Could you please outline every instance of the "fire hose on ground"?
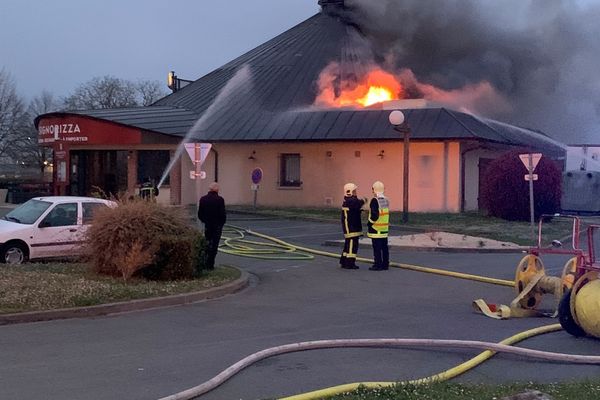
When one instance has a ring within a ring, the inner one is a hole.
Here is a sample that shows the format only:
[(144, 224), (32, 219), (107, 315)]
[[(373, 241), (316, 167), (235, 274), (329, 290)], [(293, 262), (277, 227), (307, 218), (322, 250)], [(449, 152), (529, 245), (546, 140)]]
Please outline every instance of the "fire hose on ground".
[[(479, 365), (499, 352), (513, 354), (544, 361), (585, 364), (600, 364), (600, 356), (578, 355), (565, 354), (513, 347), (512, 345), (534, 336), (562, 330), (561, 324), (552, 324), (521, 332), (498, 343), (464, 340), (422, 339), (352, 339), (324, 340), (294, 343), (270, 348), (252, 354), (232, 365), (211, 379), (199, 385), (181, 392), (163, 398), (159, 400), (174, 400), (193, 399), (214, 389), (248, 366), (266, 358), (288, 353), (319, 349), (359, 347), (360, 348), (455, 348), (485, 350), (475, 357), (455, 367), (428, 377), (402, 382), (363, 382), (346, 384), (282, 398), (279, 400), (309, 400), (329, 397), (354, 390), (360, 387), (373, 388), (389, 387), (400, 384), (423, 384), (447, 381)], [(224, 242), (220, 250), (225, 253), (263, 259), (283, 259), (287, 260), (310, 259), (316, 255), (338, 258), (338, 254), (292, 245), (282, 240), (235, 226), (228, 226), (223, 237)], [(390, 262), (390, 266), (415, 271), (471, 280), (498, 285), (514, 287), (514, 282), (510, 281), (437, 269), (401, 263)], [(271, 242), (262, 242), (245, 239), (247, 233)], [(357, 257), (357, 261), (372, 263), (371, 259)], [(231, 237), (231, 232), (237, 236)]]

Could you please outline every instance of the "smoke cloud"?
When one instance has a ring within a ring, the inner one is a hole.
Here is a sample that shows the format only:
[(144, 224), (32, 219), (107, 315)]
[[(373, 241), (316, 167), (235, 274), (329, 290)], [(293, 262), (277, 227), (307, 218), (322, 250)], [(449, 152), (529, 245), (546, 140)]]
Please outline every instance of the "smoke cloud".
[(403, 84), (412, 87), (413, 96), (456, 102), (456, 108), (480, 112), (487, 116), (529, 128), (538, 129), (565, 143), (600, 144), (600, 77), (597, 73), (600, 68), (600, 32), (600, 5), (584, 3), (580, 0), (506, 0), (492, 1), (470, 0), (345, 0), (350, 12), (344, 16), (364, 34), (368, 41), (374, 62), (383, 68), (400, 76)]

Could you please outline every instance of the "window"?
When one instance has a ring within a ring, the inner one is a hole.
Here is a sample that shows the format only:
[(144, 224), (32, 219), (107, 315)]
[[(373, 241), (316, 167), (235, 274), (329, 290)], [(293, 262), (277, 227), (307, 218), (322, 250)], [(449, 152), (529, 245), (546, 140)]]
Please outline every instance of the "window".
[(25, 224), (32, 224), (53, 204), (49, 202), (31, 199), (13, 210), (6, 215), (4, 219), (14, 222)]
[(300, 154), (281, 154), (280, 175), (280, 187), (299, 187), (303, 184), (300, 178)]
[(90, 202), (83, 202), (82, 205), (82, 222), (84, 225), (89, 224), (93, 221), (93, 218), (96, 211), (101, 208), (108, 207), (108, 206), (102, 203)]
[(51, 227), (68, 226), (77, 225), (77, 203), (65, 203), (56, 205), (45, 218), (44, 221), (49, 225), (43, 224)]
[[(170, 161), (170, 152), (167, 150), (143, 150), (138, 152), (138, 183), (142, 183), (148, 178), (156, 184), (159, 182)], [(169, 185), (169, 176), (167, 175), (163, 183)]]

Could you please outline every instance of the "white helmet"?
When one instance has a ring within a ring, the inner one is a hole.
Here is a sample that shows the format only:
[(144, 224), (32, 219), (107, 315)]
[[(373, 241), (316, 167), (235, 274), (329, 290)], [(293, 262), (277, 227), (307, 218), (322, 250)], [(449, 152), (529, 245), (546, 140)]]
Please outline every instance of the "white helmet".
[(353, 183), (348, 183), (344, 185), (344, 192), (346, 196), (351, 195), (353, 194), (351, 193), (359, 187)]
[(385, 189), (384, 188), (384, 184), (380, 181), (376, 181), (375, 183), (374, 181), (372, 188), (374, 193), (377, 194), (383, 194)]

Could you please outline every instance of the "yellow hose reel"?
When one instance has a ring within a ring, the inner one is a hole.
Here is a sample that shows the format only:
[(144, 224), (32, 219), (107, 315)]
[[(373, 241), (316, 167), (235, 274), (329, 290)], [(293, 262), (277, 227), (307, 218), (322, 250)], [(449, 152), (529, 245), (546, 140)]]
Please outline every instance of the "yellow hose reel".
[(595, 337), (600, 338), (600, 272), (596, 271), (590, 271), (579, 278), (572, 288), (569, 303), (571, 315), (576, 325), (582, 329), (584, 333)]
[(566, 262), (560, 277), (553, 277), (545, 275), (545, 269), (541, 259), (537, 256), (531, 254), (524, 257), (520, 262), (517, 268), (515, 278), (515, 289), (517, 296), (516, 300), (520, 308), (533, 310), (537, 309), (540, 304), (544, 294), (551, 294), (555, 296), (557, 305), (565, 292), (573, 287), (574, 280), (577, 267), (577, 257), (573, 257)]
[[(498, 319), (505, 319), (513, 317), (556, 316), (558, 311), (558, 305), (564, 293), (572, 288), (578, 261), (578, 257), (573, 257), (566, 262), (560, 277), (547, 276), (542, 260), (537, 255), (529, 254), (522, 258), (516, 269), (514, 284), (516, 296), (509, 306), (489, 304), (482, 300), (477, 300), (472, 304), (476, 310), (490, 317)], [(538, 311), (544, 294), (555, 295), (555, 309), (551, 312)]]

